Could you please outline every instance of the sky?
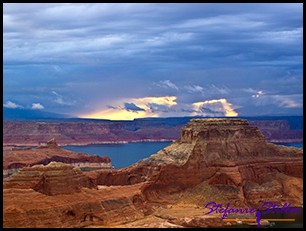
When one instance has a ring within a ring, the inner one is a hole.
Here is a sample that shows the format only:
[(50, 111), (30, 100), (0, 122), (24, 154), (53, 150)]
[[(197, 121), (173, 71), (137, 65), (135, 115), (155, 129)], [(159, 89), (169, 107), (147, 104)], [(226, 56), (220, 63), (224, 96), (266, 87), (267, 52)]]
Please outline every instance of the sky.
[(253, 3), (231, 4), (219, 3), (212, 4), (204, 3), (165, 4), (161, 3), (135, 3), (129, 4), (121, 3), (55, 4), (3, 3), (3, 108), (49, 111), (83, 118), (130, 119), (146, 117), (203, 116), (265, 116), (286, 115), (302, 115), (303, 101), (303, 22), (302, 18), (303, 8), (302, 3)]

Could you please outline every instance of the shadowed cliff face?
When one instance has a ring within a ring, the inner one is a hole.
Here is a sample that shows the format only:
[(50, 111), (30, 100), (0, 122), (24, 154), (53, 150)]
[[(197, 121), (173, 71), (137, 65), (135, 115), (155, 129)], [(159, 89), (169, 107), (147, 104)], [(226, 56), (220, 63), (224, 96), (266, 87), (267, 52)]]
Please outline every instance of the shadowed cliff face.
[[(247, 121), (239, 119), (193, 119), (181, 130), (181, 138), (159, 152), (124, 169), (114, 170), (99, 170), (80, 174), (71, 169), (79, 180), (75, 181), (70, 180), (60, 181), (66, 187), (70, 197), (66, 197), (63, 191), (59, 190), (55, 182), (59, 181), (61, 173), (64, 177), (67, 171), (59, 172), (57, 177), (45, 178), (38, 177), (36, 181), (20, 182), (26, 179), (23, 174), (33, 175), (32, 170), (35, 166), (8, 180), (4, 190), (4, 226), (13, 228), (16, 222), (14, 217), (18, 217), (18, 227), (53, 227), (60, 224), (64, 227), (79, 227), (97, 224), (108, 225), (134, 221), (154, 212), (157, 205), (162, 206), (189, 201), (203, 207), (207, 202), (214, 201), (221, 203), (230, 203), (234, 206), (252, 207), (259, 208), (265, 201), (271, 201), (279, 204), (289, 202), (294, 206), (300, 206), (302, 202), (302, 171), (303, 149), (275, 145), (267, 142), (261, 132), (254, 126), (250, 126)], [(29, 207), (22, 207), (21, 199), (31, 195), (36, 198)], [(58, 217), (53, 223), (45, 214), (52, 214)], [(28, 219), (32, 219), (35, 214), (35, 223), (27, 223)], [(51, 197), (49, 192), (61, 192)], [(23, 191), (28, 183), (31, 190)], [(81, 187), (71, 191), (76, 184)], [(47, 202), (47, 206), (35, 206)], [(14, 199), (10, 198), (10, 193), (14, 195)], [(59, 206), (58, 201), (64, 201)], [(216, 226), (216, 223), (208, 226)], [(31, 214), (26, 212), (32, 210)], [(41, 197), (42, 192), (45, 196)]]

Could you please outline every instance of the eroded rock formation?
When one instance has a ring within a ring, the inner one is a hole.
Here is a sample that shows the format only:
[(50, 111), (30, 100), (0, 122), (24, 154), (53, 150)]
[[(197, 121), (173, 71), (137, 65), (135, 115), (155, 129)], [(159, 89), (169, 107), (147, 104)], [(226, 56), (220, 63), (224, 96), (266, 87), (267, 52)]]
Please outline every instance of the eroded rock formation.
[[(67, 227), (102, 226), (110, 227), (129, 222), (134, 222), (147, 216), (149, 221), (150, 214), (154, 214), (165, 220), (161, 225), (168, 227), (172, 226), (220, 226), (222, 221), (217, 217), (200, 217), (199, 212), (207, 202), (230, 203), (234, 206), (253, 207), (258, 208), (266, 201), (270, 201), (280, 204), (291, 201), (292, 206), (302, 206), (302, 171), (303, 149), (275, 145), (267, 142), (261, 132), (255, 127), (249, 125), (247, 121), (239, 119), (193, 119), (187, 126), (182, 129), (181, 138), (157, 153), (124, 169), (114, 170), (99, 170), (91, 172), (84, 172), (91, 185), (98, 189), (90, 188), (85, 185), (75, 192), (69, 191), (69, 196), (61, 194), (51, 196), (41, 189), (46, 188), (50, 191), (57, 190), (57, 185), (38, 177), (28, 182), (22, 176), (23, 172), (6, 181), (4, 191), (4, 227)], [(31, 196), (35, 198), (31, 205), (23, 203), (24, 199)], [(195, 204), (196, 208), (184, 207), (176, 208), (183, 203)], [(29, 185), (26, 187), (14, 187), (17, 185)], [(50, 216), (57, 218), (51, 221)], [(22, 181), (27, 183), (17, 183)]]
[(43, 165), (36, 165), (32, 167), (25, 167), (20, 170), (19, 174), (12, 175), (9, 181), (4, 181), (4, 188), (32, 189), (38, 192), (48, 195), (70, 194), (75, 193), (80, 191), (82, 187), (95, 188), (96, 186), (88, 177), (83, 174), (81, 170), (70, 165), (58, 162), (52, 162), (45, 166)]
[(41, 164), (46, 165), (53, 161), (57, 162), (66, 163), (79, 167), (83, 169), (108, 169), (112, 168), (111, 161), (109, 157), (105, 156), (99, 156), (95, 155), (91, 156), (87, 154), (83, 153), (77, 153), (60, 148), (57, 144), (55, 139), (52, 139), (46, 143), (41, 145), (36, 148), (32, 149), (20, 149), (14, 150), (10, 152), (3, 152), (3, 172), (4, 178), (16, 172), (23, 167), (29, 167), (34, 165)]

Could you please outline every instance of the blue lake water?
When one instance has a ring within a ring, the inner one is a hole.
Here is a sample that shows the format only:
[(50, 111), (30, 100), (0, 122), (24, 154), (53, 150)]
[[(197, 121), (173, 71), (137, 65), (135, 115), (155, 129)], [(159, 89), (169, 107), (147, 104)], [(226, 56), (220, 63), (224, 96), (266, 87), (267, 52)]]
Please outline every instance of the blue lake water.
[(155, 153), (167, 146), (173, 142), (140, 142), (136, 143), (116, 144), (102, 144), (82, 146), (65, 146), (61, 148), (76, 152), (81, 152), (89, 154), (95, 154), (101, 156), (106, 156), (110, 157), (112, 164), (115, 168), (122, 168), (130, 166), (130, 165)]
[[(101, 156), (106, 156), (110, 157), (112, 164), (115, 168), (122, 168), (127, 167), (134, 163), (151, 155), (157, 152), (170, 144), (172, 142), (140, 142), (136, 143), (114, 144), (100, 144), (81, 146), (65, 146), (61, 148), (76, 152), (81, 152), (93, 155), (95, 154)], [(280, 145), (291, 146), (302, 148), (304, 143), (275, 143)]]
[(275, 144), (287, 146), (291, 146), (301, 148), (303, 148), (303, 143), (273, 143)]

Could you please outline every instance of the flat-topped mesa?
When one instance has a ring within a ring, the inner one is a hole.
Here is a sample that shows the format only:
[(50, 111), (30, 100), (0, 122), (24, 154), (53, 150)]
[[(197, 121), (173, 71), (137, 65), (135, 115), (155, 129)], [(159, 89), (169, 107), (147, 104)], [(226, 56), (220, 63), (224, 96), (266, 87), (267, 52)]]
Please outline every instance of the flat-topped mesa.
[(257, 127), (250, 126), (247, 120), (242, 119), (230, 118), (211, 118), (207, 119), (193, 119), (182, 129), (180, 141), (189, 143), (194, 142), (201, 140), (208, 142), (232, 142), (246, 140), (249, 142), (255, 139), (258, 142), (266, 142), (264, 136)]

